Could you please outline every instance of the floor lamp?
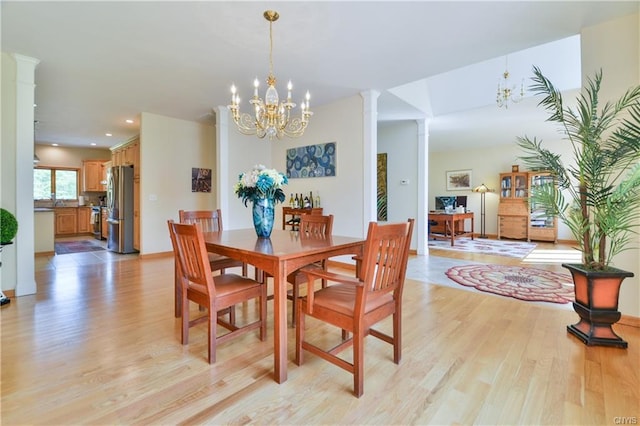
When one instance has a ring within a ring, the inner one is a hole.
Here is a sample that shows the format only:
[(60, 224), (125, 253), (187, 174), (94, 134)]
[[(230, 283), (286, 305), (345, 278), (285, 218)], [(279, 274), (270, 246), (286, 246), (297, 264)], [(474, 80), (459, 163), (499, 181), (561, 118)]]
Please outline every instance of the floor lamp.
[(479, 186), (473, 189), (473, 192), (479, 192), (481, 195), (481, 232), (478, 238), (488, 238), (485, 232), (485, 194), (488, 192), (493, 192), (493, 190), (489, 189), (484, 183)]

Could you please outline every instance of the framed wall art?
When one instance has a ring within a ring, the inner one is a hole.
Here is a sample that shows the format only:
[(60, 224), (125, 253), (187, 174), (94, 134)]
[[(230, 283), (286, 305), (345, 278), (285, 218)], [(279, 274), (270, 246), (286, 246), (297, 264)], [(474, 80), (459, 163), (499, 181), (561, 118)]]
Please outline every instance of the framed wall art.
[(331, 143), (312, 145), (288, 149), (286, 153), (286, 174), (289, 179), (302, 178), (327, 177), (336, 175), (336, 142), (329, 142)]
[(377, 156), (377, 221), (388, 221), (387, 208), (388, 203), (387, 188), (387, 153), (378, 153)]
[(453, 171), (446, 171), (446, 188), (448, 191), (463, 190), (471, 190), (472, 170), (455, 170)]
[(192, 181), (192, 192), (204, 192), (209, 193), (211, 192), (212, 178), (211, 174), (212, 170), (203, 168), (192, 168), (191, 183)]

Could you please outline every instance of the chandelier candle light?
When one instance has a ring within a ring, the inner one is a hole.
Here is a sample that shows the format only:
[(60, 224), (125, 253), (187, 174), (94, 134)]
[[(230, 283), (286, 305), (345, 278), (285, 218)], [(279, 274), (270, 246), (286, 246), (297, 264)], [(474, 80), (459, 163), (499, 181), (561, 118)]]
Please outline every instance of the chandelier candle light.
[(290, 112), (297, 105), (292, 100), (292, 84), (289, 80), (287, 87), (287, 97), (285, 102), (280, 102), (278, 93), (276, 89), (276, 79), (273, 73), (273, 46), (272, 25), (279, 17), (278, 13), (268, 9), (263, 15), (269, 23), (270, 39), (270, 63), (269, 74), (266, 81), (268, 86), (264, 100), (258, 95), (259, 82), (257, 77), (254, 82), (254, 96), (249, 102), (254, 107), (255, 115), (240, 112), (240, 99), (235, 85), (231, 85), (231, 105), (227, 106), (231, 110), (233, 119), (241, 133), (248, 135), (256, 135), (262, 139), (267, 135), (271, 141), (275, 137), (281, 139), (283, 135), (290, 137), (298, 137), (302, 136), (312, 113), (309, 108), (310, 95), (307, 90), (305, 100), (301, 102), (300, 107), (301, 113), (300, 117), (291, 117)]
[(516, 85), (510, 86), (507, 57), (505, 60), (505, 70), (502, 77), (498, 82), (497, 95), (496, 100), (498, 107), (504, 107), (508, 110), (509, 102), (518, 103), (523, 99), (524, 95), (524, 80), (521, 82), (520, 93), (516, 92), (517, 88)]

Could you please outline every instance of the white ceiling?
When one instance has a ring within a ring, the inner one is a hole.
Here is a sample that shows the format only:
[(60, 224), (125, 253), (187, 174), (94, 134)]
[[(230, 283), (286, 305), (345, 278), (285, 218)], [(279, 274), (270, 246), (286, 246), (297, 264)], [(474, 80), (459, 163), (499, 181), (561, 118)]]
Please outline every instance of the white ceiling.
[[(583, 27), (640, 11), (638, 2), (589, 1), (549, 2), (422, 1), (400, 2), (391, 1), (243, 2), (202, 1), (196, 2), (29, 2), (1, 1), (2, 51), (30, 56), (41, 60), (36, 70), (36, 143), (57, 143), (68, 146), (87, 146), (91, 141), (104, 148), (127, 140), (138, 133), (137, 115), (143, 111), (189, 120), (210, 120), (212, 108), (230, 103), (229, 87), (234, 81), (245, 101), (250, 96), (254, 77), (264, 80), (268, 71), (269, 24), (262, 16), (264, 9), (278, 10), (281, 19), (274, 24), (274, 71), (282, 91), (288, 78), (294, 80), (294, 100), (300, 101), (305, 90), (312, 92), (312, 108), (371, 89), (380, 90), (379, 120), (414, 118), (431, 114), (430, 136), (457, 131), (456, 140), (472, 142), (478, 126), (489, 126), (491, 121), (516, 122), (536, 110), (534, 101), (527, 99), (506, 111), (493, 105), (498, 78), (504, 70), (504, 55), (509, 55), (509, 72), (519, 80), (530, 76), (531, 65), (544, 63), (542, 56), (532, 59), (520, 51), (540, 53), (535, 47), (578, 34)], [(555, 55), (552, 65), (567, 58)], [(137, 119), (133, 125), (125, 124), (125, 118)]]

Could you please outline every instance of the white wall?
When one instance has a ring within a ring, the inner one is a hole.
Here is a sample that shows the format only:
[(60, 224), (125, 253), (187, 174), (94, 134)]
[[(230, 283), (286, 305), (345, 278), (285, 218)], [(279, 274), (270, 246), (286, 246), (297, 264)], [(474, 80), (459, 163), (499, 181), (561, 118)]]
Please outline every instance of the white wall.
[[(227, 163), (226, 184), (226, 190), (228, 211), (223, 211), (224, 229), (232, 229), (253, 228), (251, 204), (245, 207), (241, 199), (233, 192), (233, 188), (241, 173), (250, 170), (256, 165), (261, 164), (269, 168), (275, 168), (280, 171), (285, 171), (282, 166), (272, 161), (272, 145), (279, 145), (279, 141), (270, 142), (268, 138), (260, 139), (255, 136), (244, 135), (239, 132), (231, 119), (228, 129), (228, 157), (219, 160)], [(280, 223), (277, 217), (274, 226)], [(279, 208), (275, 207), (278, 213)]]
[[(215, 209), (215, 193), (191, 193), (191, 176), (192, 168), (206, 168), (215, 169), (215, 136), (213, 126), (142, 112), (140, 129), (141, 211), (141, 254), (172, 251), (166, 220), (171, 219), (178, 220), (178, 209)], [(217, 185), (212, 180), (213, 192)]]
[(91, 148), (80, 148), (56, 147), (48, 145), (36, 145), (35, 150), (36, 155), (40, 158), (40, 163), (36, 164), (39, 166), (60, 167), (71, 167), (82, 168), (82, 160), (100, 160), (107, 161), (111, 160), (111, 152), (109, 149)]
[[(415, 120), (409, 121), (399, 121), (378, 123), (378, 140), (377, 149), (378, 153), (387, 153), (387, 184), (388, 204), (387, 209), (388, 215), (387, 222), (401, 222), (411, 218), (418, 219), (418, 193), (419, 189), (418, 174), (418, 125)], [(415, 226), (411, 247), (416, 248), (417, 226)], [(407, 180), (408, 184), (401, 184), (401, 180)]]
[[(606, 100), (616, 100), (630, 87), (640, 85), (640, 13), (607, 22), (603, 24), (583, 29), (582, 34), (582, 58), (583, 80), (585, 76), (592, 76), (596, 70), (603, 69), (603, 81), (599, 98), (602, 106)], [(625, 279), (621, 288), (619, 300), (619, 310), (625, 315), (640, 317), (640, 250), (636, 249), (619, 254), (614, 260), (614, 266), (633, 272), (635, 277)], [(633, 247), (640, 247), (640, 237), (637, 233), (633, 238)]]
[[(291, 179), (285, 190), (288, 199), (290, 193), (306, 193), (312, 192), (321, 196), (321, 205), (324, 214), (334, 214), (333, 230), (336, 235), (363, 237), (363, 163), (363, 101), (361, 96), (357, 95), (339, 101), (329, 105), (324, 105), (312, 110), (314, 114), (307, 129), (302, 137), (295, 139), (286, 138), (271, 144), (272, 160), (273, 167), (286, 172), (286, 150), (290, 148), (330, 142), (336, 142), (336, 177)], [(277, 209), (276, 224), (281, 223), (281, 209)]]

